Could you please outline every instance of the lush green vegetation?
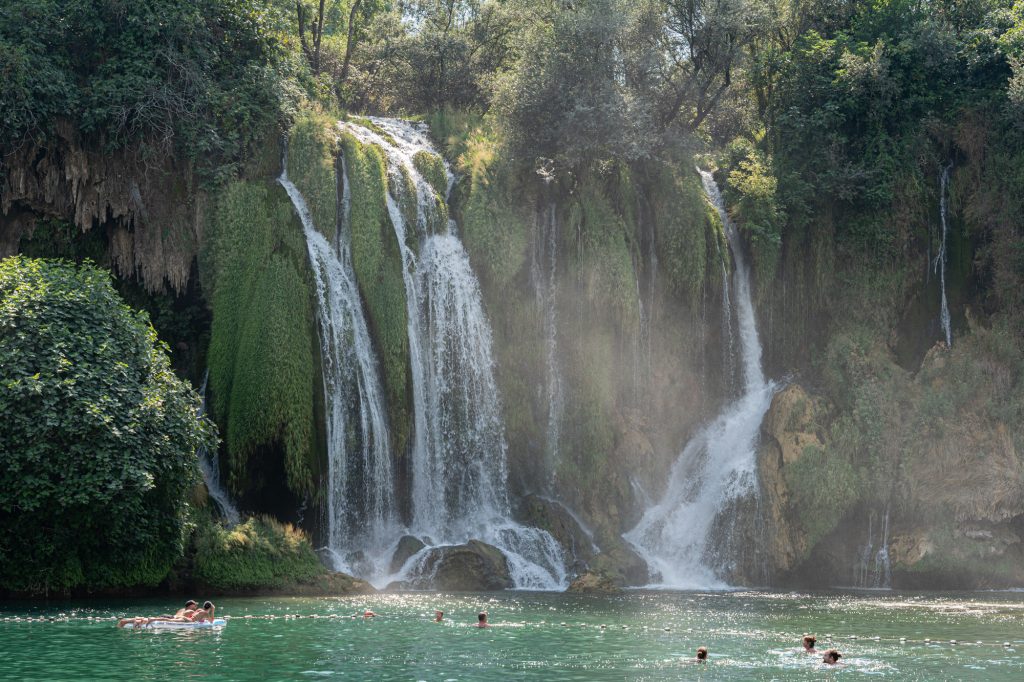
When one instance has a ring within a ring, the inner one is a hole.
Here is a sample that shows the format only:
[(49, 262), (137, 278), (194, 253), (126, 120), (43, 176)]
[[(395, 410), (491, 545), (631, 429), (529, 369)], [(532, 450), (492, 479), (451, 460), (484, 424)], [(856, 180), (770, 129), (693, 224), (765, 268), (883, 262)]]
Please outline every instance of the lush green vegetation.
[(315, 448), (316, 429), (314, 417), (314, 364), (315, 340), (307, 255), (300, 223), (284, 190), (275, 183), (238, 181), (228, 185), (220, 195), (206, 255), (211, 289), (212, 328), (209, 353), (210, 383), (213, 412), (224, 432), (232, 489), (237, 493), (257, 491), (272, 481), (254, 480), (250, 459), (283, 455), (289, 488), (299, 495), (313, 495), (319, 466)]
[(252, 517), (232, 528), (226, 528), (205, 518), (197, 527), (192, 543), (192, 579), (198, 589), (212, 590), (219, 593), (252, 591), (281, 590), (322, 576), (326, 571), (305, 534), (290, 524), (282, 524), (269, 517)]
[(83, 586), (91, 589), (158, 584), (183, 552), (189, 509), (186, 498), (197, 474), (195, 452), (199, 446), (215, 447), (215, 430), (208, 420), (196, 416), (200, 398), (171, 372), (166, 345), (159, 344), (146, 316), (129, 309), (113, 291), (109, 274), (90, 265), (13, 257), (0, 261), (0, 411), (4, 416), (0, 423), (0, 484), (0, 588), (19, 592), (59, 593)]

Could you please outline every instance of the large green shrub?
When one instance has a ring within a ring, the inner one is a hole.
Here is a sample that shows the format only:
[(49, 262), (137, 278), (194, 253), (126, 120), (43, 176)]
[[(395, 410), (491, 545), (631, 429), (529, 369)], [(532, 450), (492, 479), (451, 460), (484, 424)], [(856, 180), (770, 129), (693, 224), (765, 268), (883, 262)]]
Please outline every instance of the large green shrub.
[(193, 576), (198, 585), (213, 591), (237, 591), (282, 588), (298, 582), (308, 581), (326, 573), (308, 539), (302, 531), (288, 524), (282, 524), (269, 517), (254, 517), (231, 529), (226, 529), (207, 520), (199, 525), (193, 540), (195, 550)]
[(14, 257), (0, 261), (0, 440), (0, 589), (35, 592), (65, 591), (81, 586), (92, 588), (156, 584), (162, 580), (181, 553), (188, 514), (188, 491), (195, 481), (197, 447), (215, 445), (214, 429), (207, 420), (197, 417), (198, 395), (170, 371), (166, 345), (159, 344), (145, 314), (132, 312), (112, 290), (109, 274), (88, 264), (78, 267), (65, 262)]

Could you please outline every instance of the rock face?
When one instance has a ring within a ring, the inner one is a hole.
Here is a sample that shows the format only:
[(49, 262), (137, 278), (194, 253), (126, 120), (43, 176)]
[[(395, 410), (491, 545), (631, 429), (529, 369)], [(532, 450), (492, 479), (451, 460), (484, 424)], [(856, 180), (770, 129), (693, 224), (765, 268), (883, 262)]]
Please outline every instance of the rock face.
[(171, 155), (151, 168), (132, 150), (120, 150), (110, 154), (101, 150), (86, 150), (71, 121), (57, 122), (53, 138), (44, 144), (24, 144), (6, 163), (8, 170), (0, 184), (0, 257), (14, 253), (23, 234), (32, 235), (38, 216), (59, 218), (71, 222), (84, 232), (99, 226), (108, 228), (109, 253), (112, 264), (123, 275), (140, 275), (149, 291), (161, 291), (168, 285), (179, 293), (185, 289), (203, 232), (206, 197), (199, 189), (187, 164), (178, 164)]
[(809, 550), (790, 504), (790, 495), (782, 468), (799, 460), (807, 446), (825, 447), (825, 442), (816, 430), (815, 415), (825, 409), (819, 400), (811, 398), (800, 385), (791, 384), (775, 395), (762, 424), (758, 470), (762, 489), (765, 520), (768, 527), (764, 539), (772, 573), (792, 571)]
[(420, 577), (411, 581), (412, 586), (418, 589), (432, 589), (448, 591), (494, 591), (514, 587), (506, 558), (498, 548), (477, 540), (470, 540), (467, 544), (437, 548), (432, 551), (423, 564), (423, 570)]

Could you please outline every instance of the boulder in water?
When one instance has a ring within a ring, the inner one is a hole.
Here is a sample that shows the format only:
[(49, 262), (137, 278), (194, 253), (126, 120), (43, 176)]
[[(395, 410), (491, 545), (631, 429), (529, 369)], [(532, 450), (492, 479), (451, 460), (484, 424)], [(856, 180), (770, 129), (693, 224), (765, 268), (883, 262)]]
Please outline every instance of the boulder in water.
[(614, 580), (608, 576), (602, 573), (587, 571), (576, 578), (569, 586), (568, 591), (573, 593), (608, 594), (613, 594), (621, 591), (620, 587), (616, 585)]
[(606, 542), (606, 538), (602, 538), (602, 545), (607, 545), (603, 551), (595, 557), (591, 564), (592, 571), (605, 576), (618, 586), (638, 586), (648, 584), (650, 580), (650, 574), (646, 561), (624, 542), (620, 541), (613, 543)]
[(564, 505), (556, 501), (530, 494), (523, 498), (520, 508), (520, 516), (523, 524), (547, 531), (560, 544), (569, 560), (569, 568), (571, 572), (580, 573), (586, 571), (597, 552), (597, 548), (589, 535)]
[(393, 574), (398, 572), (408, 559), (420, 551), (426, 546), (423, 541), (416, 537), (411, 535), (405, 535), (399, 541), (389, 566), (389, 571)]
[(423, 565), (422, 577), (415, 580), (416, 587), (452, 591), (493, 591), (514, 587), (506, 557), (498, 548), (477, 540), (471, 540), (465, 544), (437, 548), (432, 550)]

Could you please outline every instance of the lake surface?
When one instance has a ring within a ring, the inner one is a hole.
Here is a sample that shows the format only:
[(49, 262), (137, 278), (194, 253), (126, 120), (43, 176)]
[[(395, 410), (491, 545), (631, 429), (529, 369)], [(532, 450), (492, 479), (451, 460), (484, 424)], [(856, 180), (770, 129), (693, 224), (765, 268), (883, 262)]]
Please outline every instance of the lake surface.
[[(840, 592), (805, 594), (750, 591), (713, 593), (632, 591), (609, 597), (513, 592), (472, 595), (414, 593), (337, 598), (240, 598), (216, 600), (219, 614), (230, 618), (224, 629), (201, 631), (127, 631), (114, 628), (115, 617), (173, 611), (180, 604), (166, 600), (0, 604), (0, 679), (42, 680), (107, 679), (299, 680), (327, 678), (365, 680), (762, 680), (781, 679), (808, 680), (889, 677), (910, 680), (965, 679), (1024, 680), (1024, 594), (1008, 592), (945, 595), (932, 593)], [(820, 650), (834, 645), (845, 655), (843, 668), (830, 668), (796, 650), (805, 631), (818, 635)], [(688, 661), (701, 644), (710, 647), (710, 662), (704, 666)], [(483, 630), (473, 627), (478, 610), (488, 610), (493, 627)], [(434, 608), (447, 612), (443, 624), (432, 623)], [(358, 617), (366, 608), (380, 614), (371, 620)]]

